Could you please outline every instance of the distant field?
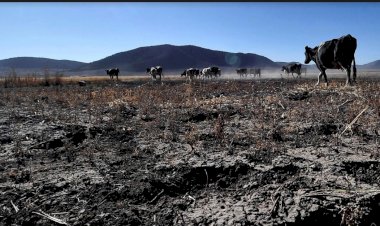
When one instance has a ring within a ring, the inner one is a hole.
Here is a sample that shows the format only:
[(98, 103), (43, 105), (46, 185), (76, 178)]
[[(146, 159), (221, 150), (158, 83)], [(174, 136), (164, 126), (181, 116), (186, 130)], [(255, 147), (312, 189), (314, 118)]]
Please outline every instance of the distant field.
[[(74, 75), (70, 76), (57, 74), (58, 75), (40, 76), (33, 75), (25, 76), (12, 76), (0, 77), (0, 87), (8, 87), (41, 86), (57, 85), (78, 83), (80, 81), (85, 81), (91, 83), (107, 83), (111, 81), (110, 77), (105, 75), (104, 76), (94, 75)], [(252, 76), (242, 77), (232, 71), (224, 72), (221, 77), (209, 79), (205, 79), (205, 81), (210, 80), (252, 80), (275, 79), (283, 79), (288, 80), (299, 79), (295, 73), (293, 78), (291, 75), (288, 76), (279, 70), (262, 70), (261, 78)], [(124, 75), (119, 75), (118, 82), (139, 82), (146, 83), (151, 81), (151, 77), (147, 75), (130, 74)], [(358, 70), (357, 75), (357, 81), (359, 81), (363, 78), (377, 78), (380, 74), (380, 70), (365, 70), (367, 71)], [(179, 81), (188, 82), (185, 77), (181, 77), (179, 72), (175, 73), (171, 72), (172, 73), (165, 74), (162, 78), (162, 82), (169, 81)], [(346, 75), (344, 71), (336, 70), (326, 70), (327, 77), (330, 81), (333, 79), (345, 79)], [(316, 70), (310, 70), (305, 74), (300, 75), (302, 79), (308, 79), (317, 80), (319, 72)], [(114, 78), (114, 82), (116, 82), (116, 78)]]

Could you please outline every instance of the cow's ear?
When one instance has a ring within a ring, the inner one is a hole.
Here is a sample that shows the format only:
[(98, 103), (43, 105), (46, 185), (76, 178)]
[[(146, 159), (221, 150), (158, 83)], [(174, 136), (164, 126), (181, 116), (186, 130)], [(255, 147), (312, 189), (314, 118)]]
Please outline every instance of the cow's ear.
[(310, 47), (307, 46), (305, 46), (305, 50), (306, 50)]

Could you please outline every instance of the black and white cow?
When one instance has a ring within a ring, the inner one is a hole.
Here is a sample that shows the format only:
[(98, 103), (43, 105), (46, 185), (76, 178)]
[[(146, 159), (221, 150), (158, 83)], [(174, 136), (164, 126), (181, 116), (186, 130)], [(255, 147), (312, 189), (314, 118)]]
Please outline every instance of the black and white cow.
[(293, 72), (294, 73), (296, 73), (299, 78), (301, 74), (301, 70), (302, 64), (292, 63), (290, 64), (289, 64), (285, 66), (283, 66), (281, 70), (289, 76), (289, 73), (291, 73), (294, 78)]
[(190, 81), (190, 82), (192, 81), (194, 77), (198, 77), (199, 75), (199, 69), (191, 68), (185, 70), (184, 71), (181, 75), (182, 78), (182, 76), (186, 76)]
[(203, 79), (206, 78), (210, 78), (212, 75), (211, 68), (209, 67), (205, 68), (203, 68), (201, 72), (201, 77), (202, 75)]
[(106, 71), (107, 75), (109, 75), (112, 80), (113, 78), (113, 76), (117, 76), (116, 77), (118, 81), (118, 76), (119, 72), (120, 72), (118, 68), (113, 68), (111, 69), (107, 69)]
[(345, 70), (347, 74), (346, 85), (352, 85), (352, 81), (350, 76), (351, 70), (351, 64), (353, 68), (353, 82), (356, 83), (356, 68), (355, 59), (354, 55), (357, 47), (357, 40), (349, 34), (336, 39), (333, 39), (322, 43), (318, 46), (311, 48), (307, 46), (305, 48), (305, 64), (308, 64), (312, 59), (315, 63), (320, 72), (316, 86), (319, 85), (322, 75), (324, 76), (325, 82), (327, 86), (328, 84), (326, 73), (326, 69), (338, 69)]
[(161, 82), (161, 78), (163, 75), (163, 70), (161, 66), (154, 66), (156, 67), (146, 68), (146, 73), (149, 73), (151, 75), (152, 79), (153, 81), (153, 79), (156, 80), (156, 76), (159, 75), (159, 79)]
[(194, 74), (196, 78), (199, 78), (200, 76), (200, 70), (199, 69), (195, 69), (195, 73)]
[(240, 68), (236, 70), (237, 74), (241, 77), (245, 76), (246, 77), (247, 77), (248, 71), (248, 69), (246, 68)]
[(208, 67), (203, 69), (201, 74), (203, 77), (204, 78), (209, 78), (221, 76), (221, 69), (220, 69), (217, 67)]
[(214, 77), (218, 77), (219, 76), (220, 78), (221, 74), (221, 69), (217, 67), (211, 67), (211, 72)]

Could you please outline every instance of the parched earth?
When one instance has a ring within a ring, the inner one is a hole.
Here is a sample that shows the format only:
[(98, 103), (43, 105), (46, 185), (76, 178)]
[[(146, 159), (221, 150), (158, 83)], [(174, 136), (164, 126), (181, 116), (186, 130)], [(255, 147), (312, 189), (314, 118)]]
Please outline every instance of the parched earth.
[(0, 225), (267, 225), (380, 225), (380, 163), (379, 159), (380, 117), (380, 84), (378, 79), (362, 78), (355, 87), (344, 87), (344, 80), (334, 78), (329, 86), (314, 87), (315, 80), (303, 79), (217, 80), (187, 84), (182, 81), (165, 81), (162, 85), (139, 82), (89, 82), (84, 88), (75, 85), (0, 88)]

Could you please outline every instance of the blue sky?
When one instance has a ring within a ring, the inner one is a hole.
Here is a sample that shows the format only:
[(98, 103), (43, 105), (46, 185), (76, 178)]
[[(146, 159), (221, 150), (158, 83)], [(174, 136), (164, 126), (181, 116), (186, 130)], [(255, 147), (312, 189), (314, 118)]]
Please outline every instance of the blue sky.
[(116, 2), (112, 3), (90, 2), (58, 3), (54, 2), (36, 3), (11, 3), (1, 2), (0, 7), (0, 59), (23, 56), (44, 57), (56, 59), (66, 59), (87, 62), (95, 61), (116, 53), (146, 46), (165, 44), (180, 45), (195, 45), (206, 48), (231, 52), (254, 53), (265, 56), (274, 61), (304, 61), (304, 49), (306, 45), (313, 47), (327, 40), (349, 34), (357, 38), (356, 63), (363, 64), (380, 59), (380, 3), (363, 3), (359, 2), (341, 3), (319, 2), (321, 3), (295, 2), (272, 3), (268, 2), (215, 2), (211, 3), (201, 2), (155, 2), (144, 3), (132, 2)]

